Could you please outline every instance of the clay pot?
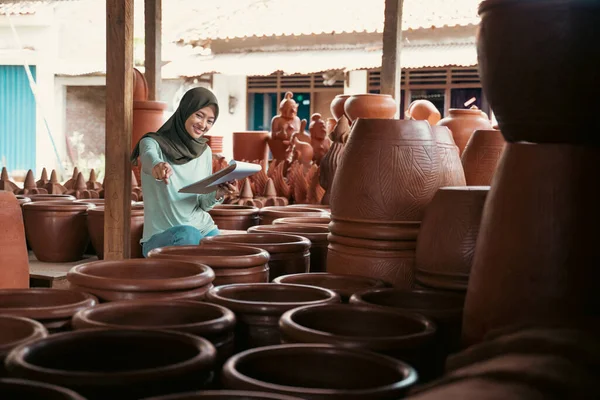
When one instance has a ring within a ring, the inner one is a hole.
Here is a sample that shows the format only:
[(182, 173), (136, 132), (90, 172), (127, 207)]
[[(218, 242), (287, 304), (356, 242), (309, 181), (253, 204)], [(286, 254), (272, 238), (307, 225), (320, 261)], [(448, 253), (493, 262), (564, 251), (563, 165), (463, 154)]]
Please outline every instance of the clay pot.
[(490, 187), (473, 187), (448, 187), (440, 188), (426, 210), (418, 237), (415, 262), (416, 268), (416, 279), (421, 285), (438, 289), (455, 290), (466, 292), (484, 205)]
[(329, 205), (318, 204), (293, 204), (286, 206), (289, 208), (313, 208), (322, 210), (330, 214), (331, 208)]
[(208, 140), (208, 146), (210, 147), (213, 154), (218, 154), (223, 153), (223, 136), (213, 135), (205, 135), (205, 136)]
[(148, 89), (147, 82), (144, 75), (137, 69), (135, 67), (133, 70), (133, 101), (148, 101)]
[(412, 121), (388, 119), (361, 119), (354, 124), (334, 180), (330, 200), (333, 219), (344, 218), (385, 221), (419, 221), (426, 206), (431, 201), (439, 183), (439, 159), (436, 145), (429, 124), (425, 121)]
[(496, 130), (476, 130), (471, 137), (468, 142), (461, 157), (466, 179), (466, 184), (470, 186), (490, 186), (496, 170), (498, 162), (504, 149), (505, 141), (500, 131)]
[(337, 293), (340, 297), (342, 302), (348, 303), (349, 299), (354, 293), (363, 291), (368, 289), (388, 287), (386, 283), (380, 280), (365, 277), (346, 275), (339, 275), (327, 273), (304, 273), (302, 274), (294, 274), (281, 276), (274, 280), (274, 283), (299, 284), (319, 287), (331, 290)]
[[(48, 332), (42, 324), (34, 320), (27, 318), (8, 315), (0, 315), (0, 376), (5, 375), (4, 366), (4, 360), (10, 351), (23, 343), (39, 339), (47, 336)], [(2, 385), (0, 382), (0, 393), (3, 393), (1, 389)]]
[(326, 269), (327, 258), (328, 238), (329, 230), (327, 227), (306, 225), (300, 225), (280, 224), (278, 225), (261, 225), (252, 227), (248, 229), (248, 233), (258, 233), (262, 232), (271, 233), (281, 233), (301, 236), (306, 238), (311, 242), (310, 251), (310, 265), (309, 272), (324, 272)]
[(268, 140), (271, 134), (267, 131), (243, 131), (239, 132), (233, 132), (233, 158), (236, 160), (245, 160), (250, 161), (261, 160), (264, 169), (266, 170), (269, 156), (267, 140)]
[(23, 317), (33, 319), (41, 323), (52, 332), (70, 328), (71, 317), (78, 311), (95, 305), (99, 302), (97, 298), (87, 293), (83, 293), (70, 290), (60, 289), (55, 289), (38, 288), (34, 289), (4, 289), (0, 290), (0, 314)]
[(440, 168), (440, 182), (438, 183), (438, 187), (450, 186), (464, 186), (468, 183), (465, 178), (465, 174), (459, 153), (459, 149), (455, 144), (451, 132), (447, 127), (441, 126), (431, 126), (432, 132), (435, 139), (439, 156)]
[(105, 204), (105, 199), (101, 198), (97, 198), (99, 199), (82, 199), (76, 200), (73, 202), (78, 203), (89, 203), (93, 204), (97, 206), (104, 206)]
[(384, 119), (390, 119), (395, 117), (398, 108), (392, 96), (381, 94), (356, 94), (351, 96), (344, 102), (344, 111), (350, 122), (354, 122), (357, 118)]
[(405, 114), (405, 119), (417, 120), (421, 120), (428, 121), (432, 126), (438, 123), (441, 119), (441, 115), (439, 111), (432, 102), (427, 100), (421, 99), (412, 102), (409, 106)]
[(460, 154), (462, 155), (467, 143), (474, 131), (481, 130), (492, 129), (491, 123), (486, 115), (479, 109), (449, 109), (449, 115), (440, 121), (436, 125), (448, 127), (452, 133), (455, 143), (458, 147)]
[(14, 376), (64, 386), (76, 391), (89, 399), (129, 399), (190, 390), (201, 389), (209, 381), (216, 356), (216, 349), (208, 340), (195, 336), (178, 332), (147, 330), (119, 330), (91, 329), (53, 335), (34, 342), (22, 345), (11, 352), (6, 361), (7, 370)]
[(75, 201), (76, 199), (75, 197), (71, 195), (61, 194), (39, 194), (37, 195), (28, 195), (32, 202), (45, 201), (43, 202), (50, 201)]
[(325, 211), (317, 208), (280, 206), (270, 206), (261, 208), (259, 213), (261, 225), (271, 225), (275, 219), (289, 217), (318, 217), (329, 214)]
[(594, 182), (597, 178), (600, 150), (595, 147), (588, 148), (568, 145), (507, 143), (485, 205), (468, 287), (463, 325), (465, 344), (479, 342), (488, 331), (519, 323), (565, 322), (573, 323), (586, 322), (598, 327), (598, 297), (600, 272), (596, 266), (600, 263), (600, 254), (597, 249), (597, 228), (600, 223), (600, 216)]
[(273, 225), (285, 224), (302, 225), (311, 225), (328, 226), (331, 220), (331, 216), (321, 216), (319, 217), (288, 217), (275, 219), (273, 222)]
[(240, 230), (245, 231), (251, 227), (259, 224), (259, 208), (251, 206), (223, 204), (224, 205), (217, 205), (212, 209), (209, 212), (215, 224), (222, 230)]
[(94, 294), (104, 301), (111, 301), (145, 299), (176, 300), (183, 299), (202, 299), (211, 286), (215, 276), (213, 271), (207, 265), (177, 260), (143, 259), (132, 259), (117, 261), (97, 261), (81, 264), (74, 267), (68, 272), (67, 277), (71, 288)]
[(251, 233), (247, 234), (220, 235), (202, 239), (201, 244), (221, 244), (225, 243), (250, 246), (260, 248), (268, 252), (270, 256), (269, 261), (269, 279), (272, 280), (281, 275), (297, 273), (308, 272), (310, 265), (310, 241), (303, 237), (295, 235), (268, 233)]
[[(348, 218), (334, 218), (329, 225), (331, 233), (340, 236), (344, 236), (349, 238), (366, 239), (386, 241), (416, 241), (419, 231), (421, 225), (420, 221), (397, 221), (360, 220)], [(377, 244), (375, 248), (390, 248), (386, 245), (378, 246)], [(417, 246), (413, 246), (409, 248), (414, 248)]]
[(89, 242), (89, 237), (86, 220), (87, 211), (96, 207), (90, 203), (76, 203), (68, 201), (34, 201), (23, 206), (23, 214), (27, 239), (37, 259), (44, 262), (70, 262), (82, 259), (85, 250)]
[(0, 236), (0, 288), (25, 288), (29, 287), (29, 265), (27, 247), (25, 237), (22, 208), (15, 196), (12, 192), (4, 192), (0, 191), (0, 219), (2, 226)]
[[(87, 220), (88, 231), (91, 239), (91, 243), (99, 259), (102, 260), (104, 253), (104, 220), (105, 210), (104, 206), (99, 206), (88, 211)], [(140, 242), (143, 236), (144, 214), (144, 209), (143, 205), (132, 205), (130, 213), (130, 258), (143, 258), (142, 249)]]
[(16, 379), (10, 379), (0, 379), (0, 391), (6, 399), (13, 399), (42, 400), (86, 400), (75, 392), (58, 386), (28, 380)]
[[(133, 119), (131, 143), (131, 150), (133, 150), (140, 140), (142, 136), (149, 132), (155, 132), (162, 126), (165, 121), (165, 112), (167, 108), (167, 103), (159, 101), (146, 101), (147, 98), (141, 101), (133, 101)], [(140, 165), (131, 167), (138, 182), (141, 182), (140, 169), (141, 171), (141, 162)]]
[(287, 344), (249, 350), (234, 356), (228, 360), (223, 369), (223, 383), (225, 388), (243, 390), (255, 390), (300, 396), (305, 399), (346, 399), (350, 400), (377, 399), (397, 399), (402, 397), (417, 380), (417, 375), (414, 369), (407, 364), (393, 358), (370, 352), (346, 349), (323, 344)]
[(20, 206), (21, 206), (26, 203), (30, 203), (31, 201), (32, 200), (28, 197), (24, 195), (15, 195), (16, 198)]
[(172, 246), (153, 249), (147, 256), (152, 259), (174, 259), (204, 264), (209, 266), (215, 273), (214, 285), (218, 286), (237, 283), (254, 283), (269, 282), (269, 252), (256, 247), (238, 246), (225, 243), (204, 243), (200, 246)]
[(341, 300), (335, 292), (325, 289), (302, 285), (256, 283), (254, 284), (242, 284), (221, 286), (211, 289), (207, 295), (207, 301), (221, 305), (235, 312), (237, 320), (236, 333), (236, 349), (240, 351), (249, 348), (280, 344), (280, 335), (278, 327), (279, 318), (286, 311), (300, 306), (333, 303), (337, 303)]
[(330, 105), (330, 111), (332, 115), (335, 120), (339, 120), (344, 114), (344, 105), (347, 100), (350, 96), (351, 95), (336, 95), (332, 101)]
[(203, 391), (183, 393), (144, 399), (145, 400), (301, 400), (301, 398), (262, 392), (248, 391), (222, 390), (207, 391)]

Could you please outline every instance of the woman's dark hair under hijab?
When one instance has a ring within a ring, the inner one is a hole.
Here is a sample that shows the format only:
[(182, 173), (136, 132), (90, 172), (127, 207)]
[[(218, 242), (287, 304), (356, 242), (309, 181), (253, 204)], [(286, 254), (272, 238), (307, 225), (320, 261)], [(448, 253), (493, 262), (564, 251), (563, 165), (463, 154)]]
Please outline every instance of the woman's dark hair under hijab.
[(204, 152), (207, 147), (207, 139), (203, 137), (197, 139), (190, 136), (185, 129), (185, 122), (191, 115), (200, 109), (209, 106), (213, 106), (215, 114), (215, 122), (219, 114), (219, 108), (216, 96), (208, 89), (201, 87), (197, 87), (186, 92), (181, 100), (177, 109), (174, 113), (163, 125), (157, 132), (151, 132), (144, 135), (136, 145), (131, 155), (131, 161), (133, 165), (137, 165), (140, 154), (139, 146), (142, 139), (149, 137), (157, 141), (163, 153), (169, 161), (175, 164), (184, 164), (198, 157)]

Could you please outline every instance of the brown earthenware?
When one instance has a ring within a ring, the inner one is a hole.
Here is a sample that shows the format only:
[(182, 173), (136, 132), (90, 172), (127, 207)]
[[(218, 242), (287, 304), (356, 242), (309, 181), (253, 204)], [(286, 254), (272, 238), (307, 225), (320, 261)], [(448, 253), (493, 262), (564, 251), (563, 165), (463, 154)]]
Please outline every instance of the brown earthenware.
[(496, 170), (498, 162), (504, 149), (505, 141), (500, 131), (496, 130), (476, 130), (468, 141), (461, 158), (466, 180), (466, 184), (470, 186), (490, 186)]
[(2, 167), (2, 169), (0, 177), (0, 191), (6, 191), (14, 193), (18, 192), (20, 188), (13, 182), (9, 180), (8, 172), (6, 168), (7, 167)]
[(449, 115), (440, 121), (436, 125), (448, 127), (452, 133), (455, 143), (457, 146), (461, 155), (465, 149), (466, 145), (474, 131), (481, 130), (492, 129), (491, 123), (485, 114), (479, 109), (449, 109)]
[(251, 227), (259, 224), (259, 210), (257, 207), (240, 205), (222, 204), (224, 205), (217, 205), (212, 209), (209, 212), (214, 222), (218, 227), (219, 229), (230, 230), (240, 230), (245, 231)]
[(223, 153), (223, 136), (208, 134), (207, 133), (204, 137), (208, 140), (207, 144), (211, 149), (213, 154), (219, 154)]
[(287, 206), (287, 207), (296, 208), (314, 208), (322, 210), (330, 214), (331, 208), (329, 205), (317, 204), (292, 204)]
[(238, 351), (250, 348), (276, 344), (280, 343), (280, 334), (278, 328), (278, 320), (284, 312), (293, 308), (305, 305), (337, 303), (341, 300), (335, 292), (325, 289), (310, 286), (300, 285), (256, 283), (257, 284), (240, 284), (215, 287), (208, 292), (206, 301), (222, 305), (236, 313), (237, 320), (236, 333), (236, 347)]
[[(4, 365), (4, 361), (9, 352), (14, 348), (24, 343), (42, 338), (48, 336), (48, 331), (40, 322), (27, 318), (9, 315), (0, 315), (0, 376), (5, 375)], [(0, 393), (3, 393), (0, 385)]]
[(47, 384), (30, 380), (7, 378), (5, 379), (0, 379), (0, 391), (5, 399), (49, 400), (86, 400), (78, 394), (68, 389), (54, 385)]
[(279, 206), (262, 207), (259, 212), (260, 218), (260, 225), (271, 225), (275, 219), (289, 217), (315, 217), (326, 216), (329, 214), (325, 211), (319, 208)]
[[(149, 132), (155, 132), (162, 126), (166, 119), (165, 112), (168, 106), (166, 102), (158, 101), (149, 101), (146, 99), (142, 100), (133, 100), (133, 108), (131, 146), (132, 146), (131, 151), (137, 145), (143, 135)], [(131, 167), (137, 182), (141, 182), (140, 169), (140, 165)]]
[(465, 186), (467, 183), (465, 176), (465, 172), (462, 164), (459, 150), (455, 143), (450, 130), (444, 126), (432, 126), (431, 128), (435, 139), (439, 155), (440, 167), (440, 182), (438, 183), (438, 187), (450, 186)]
[(441, 115), (439, 111), (433, 103), (427, 100), (423, 99), (412, 101), (405, 113), (405, 118), (413, 120), (421, 120), (428, 121), (432, 126), (438, 123), (441, 119)]
[(330, 232), (336, 235), (350, 238), (365, 239), (388, 241), (416, 241), (419, 232), (421, 221), (391, 221), (369, 220), (363, 220), (348, 218), (342, 218), (334, 217), (329, 225)]
[(256, 247), (263, 249), (269, 253), (269, 279), (272, 280), (281, 275), (296, 273), (308, 272), (310, 267), (310, 241), (304, 237), (286, 234), (266, 233), (250, 233), (245, 234), (219, 235), (202, 239), (201, 244), (221, 244), (225, 243)]
[[(99, 206), (95, 208), (88, 210), (87, 219), (87, 225), (92, 245), (101, 261), (104, 253), (104, 224), (105, 206)], [(142, 247), (140, 243), (143, 235), (144, 215), (144, 209), (143, 205), (132, 205), (130, 213), (130, 258), (143, 258)]]
[(40, 194), (38, 195), (28, 195), (32, 202), (45, 201), (43, 202), (50, 201), (75, 201), (76, 199), (75, 197), (71, 195), (61, 194)]
[(208, 265), (215, 273), (214, 285), (218, 286), (237, 283), (264, 283), (269, 282), (269, 252), (256, 247), (240, 246), (224, 243), (204, 243), (199, 246), (172, 246), (153, 249), (147, 256), (152, 259), (175, 259)]
[(241, 390), (257, 390), (275, 393), (300, 396), (305, 399), (329, 399), (350, 400), (395, 399), (401, 398), (417, 380), (417, 374), (411, 366), (393, 358), (370, 352), (346, 349), (324, 344), (285, 344), (248, 350), (234, 356), (227, 361), (223, 370), (223, 383), (225, 388)]
[(323, 216), (321, 217), (294, 217), (278, 218), (273, 221), (273, 225), (284, 224), (311, 225), (328, 226), (331, 221), (331, 216)]
[(6, 361), (6, 366), (12, 376), (64, 386), (76, 391), (91, 400), (98, 399), (131, 399), (183, 391), (202, 389), (211, 378), (211, 371), (215, 363), (216, 353), (215, 347), (207, 340), (196, 336), (179, 332), (150, 330), (89, 329), (80, 331), (61, 333), (30, 343), (19, 346), (10, 353)]
[(267, 141), (271, 134), (267, 131), (241, 131), (239, 132), (233, 132), (233, 159), (238, 160), (255, 161), (260, 160), (263, 167), (266, 171), (268, 161), (269, 151)]
[(338, 120), (345, 114), (344, 109), (344, 105), (347, 100), (350, 96), (351, 95), (336, 95), (332, 101), (330, 105), (330, 111), (332, 115), (335, 120)]
[(0, 232), (0, 288), (25, 288), (29, 287), (29, 265), (27, 248), (23, 220), (22, 207), (13, 193), (0, 191), (0, 219), (1, 223)]
[(350, 122), (354, 122), (357, 118), (386, 119), (394, 118), (398, 109), (395, 101), (392, 96), (383, 94), (356, 94), (350, 96), (344, 103), (344, 109), (345, 115), (349, 118)]
[(201, 391), (184, 393), (143, 399), (144, 400), (301, 400), (301, 398), (262, 392), (248, 391), (222, 390), (210, 390), (206, 391)]

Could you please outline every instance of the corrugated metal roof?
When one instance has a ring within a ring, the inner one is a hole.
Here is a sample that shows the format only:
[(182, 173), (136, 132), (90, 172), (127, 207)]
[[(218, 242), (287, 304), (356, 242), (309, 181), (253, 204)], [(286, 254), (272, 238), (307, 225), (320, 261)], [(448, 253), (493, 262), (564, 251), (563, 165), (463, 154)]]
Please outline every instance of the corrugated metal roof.
[(13, 1), (6, 2), (0, 1), (0, 15), (31, 15), (36, 13), (39, 9), (43, 7), (47, 7), (50, 2), (46, 0), (28, 1), (19, 1), (11, 0)]

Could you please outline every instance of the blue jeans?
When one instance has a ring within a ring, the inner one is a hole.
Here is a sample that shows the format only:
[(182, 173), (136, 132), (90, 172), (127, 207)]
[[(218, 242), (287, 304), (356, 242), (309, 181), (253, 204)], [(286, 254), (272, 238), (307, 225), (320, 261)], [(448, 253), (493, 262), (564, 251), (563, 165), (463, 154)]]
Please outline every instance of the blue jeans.
[(163, 232), (155, 234), (146, 242), (142, 243), (143, 256), (147, 257), (149, 252), (154, 249), (161, 247), (172, 246), (198, 245), (203, 237), (214, 236), (220, 234), (217, 227), (203, 236), (198, 229), (192, 226), (186, 225), (181, 225), (170, 228)]

